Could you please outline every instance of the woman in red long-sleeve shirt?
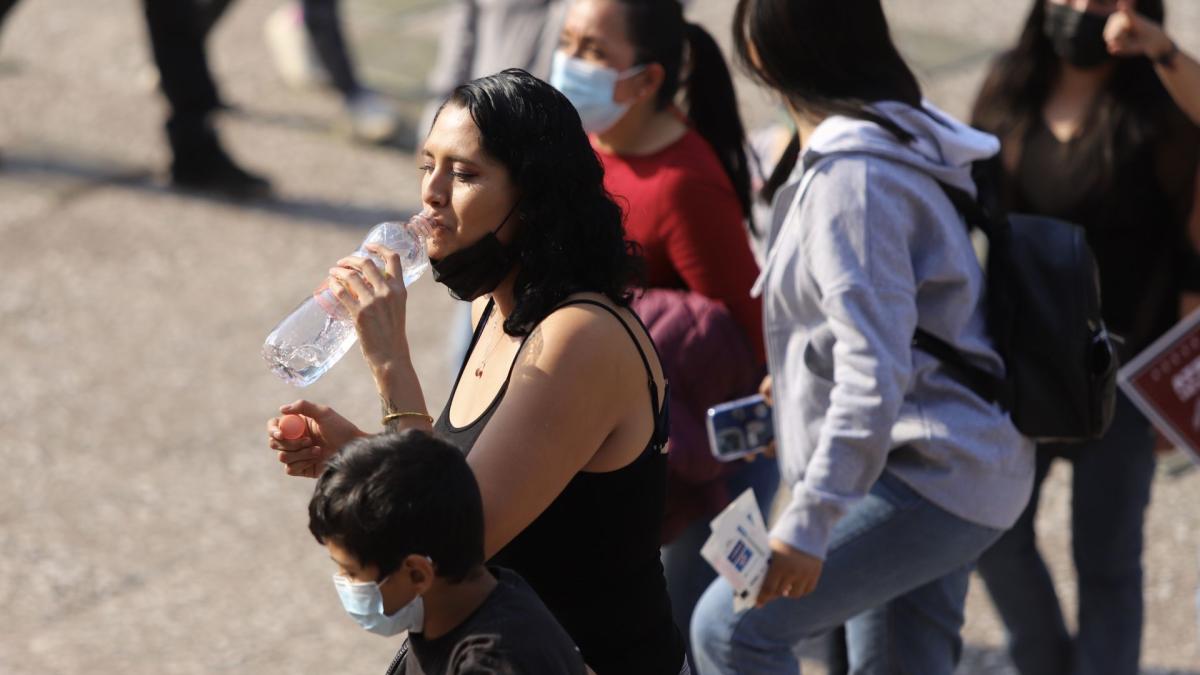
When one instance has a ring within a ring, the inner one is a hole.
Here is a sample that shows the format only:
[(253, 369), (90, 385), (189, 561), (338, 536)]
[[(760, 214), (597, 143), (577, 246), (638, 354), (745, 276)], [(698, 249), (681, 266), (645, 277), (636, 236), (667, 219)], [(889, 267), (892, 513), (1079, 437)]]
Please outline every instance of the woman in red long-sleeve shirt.
[(605, 186), (626, 209), (626, 234), (644, 248), (648, 287), (688, 289), (724, 304), (742, 329), (759, 364), (765, 362), (760, 301), (749, 294), (759, 270), (749, 246), (742, 207), (732, 183), (713, 150), (694, 128), (684, 127), (681, 136), (662, 149), (647, 155), (622, 155), (605, 148), (597, 136), (593, 143), (605, 167)]
[[(687, 290), (723, 304), (747, 341), (746, 375), (752, 392), (765, 360), (760, 302), (749, 294), (758, 273), (746, 230), (750, 209), (750, 179), (744, 147), (745, 138), (728, 69), (716, 43), (701, 27), (685, 22), (679, 0), (576, 0), (567, 13), (550, 79), (575, 105), (605, 169), (605, 186), (626, 213), (626, 235), (644, 248), (648, 287)], [(708, 533), (707, 521), (733, 496), (751, 485), (765, 511), (777, 488), (778, 476), (774, 462), (762, 461), (731, 466), (707, 484), (697, 484), (672, 471), (668, 488), (668, 518), (663, 558), (677, 623), (687, 627), (694, 604), (715, 573), (697, 553)], [(724, 367), (729, 364), (683, 363), (680, 367), (691, 369)], [(671, 520), (672, 507), (688, 517), (678, 528)], [(687, 114), (674, 103), (682, 85)], [(666, 362), (671, 360), (675, 345), (662, 345)], [(702, 446), (685, 452), (708, 454)], [(680, 449), (672, 446), (672, 467)]]
[[(744, 147), (744, 136), (730, 74), (717, 45), (702, 27), (684, 21), (678, 0), (578, 0), (568, 11), (550, 79), (576, 106), (605, 169), (605, 185), (626, 211), (626, 234), (644, 248), (649, 287), (687, 289), (724, 304), (737, 321), (759, 361), (764, 362), (760, 303), (748, 293), (759, 272), (745, 232), (750, 206), (750, 179)], [(691, 74), (686, 85), (687, 115), (674, 103), (687, 67)]]

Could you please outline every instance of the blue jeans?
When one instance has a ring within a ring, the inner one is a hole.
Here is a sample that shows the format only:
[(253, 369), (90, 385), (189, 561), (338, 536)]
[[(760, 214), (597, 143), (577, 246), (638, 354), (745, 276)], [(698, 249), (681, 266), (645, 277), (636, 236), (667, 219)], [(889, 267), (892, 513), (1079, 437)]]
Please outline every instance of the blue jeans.
[(851, 673), (911, 673), (915, 675), (951, 675), (962, 651), (960, 632), (970, 569), (975, 558), (1001, 535), (1001, 531), (965, 521), (930, 503), (886, 471), (869, 493), (834, 528), (822, 575), (814, 592), (800, 599), (778, 599), (762, 608), (733, 613), (731, 588), (723, 578), (716, 579), (699, 602), (691, 626), (692, 645), (699, 675), (738, 674), (753, 675), (796, 674), (799, 664), (791, 649), (803, 639), (823, 634), (845, 622)]
[[(1134, 675), (1138, 672), (1143, 616), (1142, 576), (1143, 520), (1150, 498), (1155, 465), (1151, 425), (1123, 395), (1119, 395), (1113, 425), (1101, 440), (1071, 445), (1039, 446), (1033, 498), (1018, 521), (979, 561), (979, 570), (1008, 631), (1010, 654), (1020, 675)], [(1049, 572), (1037, 548), (1034, 529), (1040, 487), (1055, 457), (1071, 458), (1074, 466), (1072, 493), (1072, 546), (1079, 587), (1078, 636), (1073, 642), (1068, 632)]]
[[(706, 517), (693, 522), (672, 542), (662, 547), (661, 556), (674, 620), (684, 636), (686, 648), (689, 627), (695, 605), (716, 576), (716, 572), (709, 563), (700, 556), (700, 550), (711, 533), (709, 523), (711, 518)], [(725, 480), (730, 498), (735, 498), (748, 488), (753, 488), (756, 500), (765, 520), (769, 519), (771, 507), (779, 486), (778, 461), (761, 457), (752, 462), (742, 462), (738, 470)]]

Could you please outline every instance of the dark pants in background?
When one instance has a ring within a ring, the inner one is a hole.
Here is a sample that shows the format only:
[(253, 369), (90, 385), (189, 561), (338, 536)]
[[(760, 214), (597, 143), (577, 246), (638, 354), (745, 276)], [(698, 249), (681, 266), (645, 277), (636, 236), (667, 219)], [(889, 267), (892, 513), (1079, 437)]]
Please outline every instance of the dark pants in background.
[(206, 34), (199, 9), (194, 0), (142, 0), (154, 59), (160, 72), (161, 89), (170, 104), (170, 113), (166, 125), (167, 136), (174, 156), (173, 172), (187, 167), (207, 165), (215, 162), (222, 153), (211, 125), (210, 116), (218, 108), (220, 101), (207, 61), (204, 42)]
[[(1143, 576), (1142, 563), (1144, 514), (1150, 500), (1155, 464), (1151, 426), (1127, 398), (1119, 394), (1115, 419), (1108, 433), (1100, 441), (1039, 447), (1033, 497), (1017, 523), (979, 559), (978, 569), (1007, 628), (1010, 653), (1021, 675), (1137, 675), (1143, 622)], [(1041, 485), (1055, 457), (1070, 458), (1074, 467), (1072, 494), (1072, 547), (1079, 588), (1078, 635), (1073, 641), (1067, 630), (1052, 579), (1036, 545), (1034, 527)]]

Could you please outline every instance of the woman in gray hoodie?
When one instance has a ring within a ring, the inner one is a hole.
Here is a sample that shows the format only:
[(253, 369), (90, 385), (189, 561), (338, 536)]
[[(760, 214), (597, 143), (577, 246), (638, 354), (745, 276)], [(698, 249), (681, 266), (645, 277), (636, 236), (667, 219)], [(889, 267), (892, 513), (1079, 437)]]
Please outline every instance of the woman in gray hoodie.
[(715, 581), (698, 605), (690, 630), (700, 673), (796, 673), (795, 643), (846, 623), (851, 672), (907, 672), (950, 675), (961, 651), (960, 629), (970, 566), (1017, 518), (1030, 496), (1034, 449), (999, 407), (982, 399), (951, 377), (933, 356), (913, 349), (912, 340), (917, 325), (945, 340), (978, 365), (1000, 376), (1004, 368), (985, 326), (984, 279), (965, 226), (939, 182), (975, 195), (971, 163), (997, 154), (998, 140), (952, 119), (922, 100), (919, 84), (892, 44), (879, 0), (739, 0), (734, 24), (739, 53), (755, 76), (784, 96), (799, 131), (800, 149), (794, 170), (775, 198), (767, 258), (756, 289), (762, 294), (781, 471), (792, 499), (770, 530), (772, 559), (755, 608), (735, 614), (728, 582)]

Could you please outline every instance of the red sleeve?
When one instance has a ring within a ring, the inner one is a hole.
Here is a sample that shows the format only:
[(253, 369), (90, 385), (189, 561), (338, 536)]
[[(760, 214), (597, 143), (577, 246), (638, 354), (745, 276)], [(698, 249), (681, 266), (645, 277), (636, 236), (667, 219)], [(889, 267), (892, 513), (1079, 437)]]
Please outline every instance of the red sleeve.
[(740, 326), (759, 365), (766, 361), (762, 329), (761, 302), (749, 295), (759, 271), (751, 250), (740, 204), (724, 174), (709, 179), (692, 173), (674, 172), (663, 177), (659, 224), (670, 262), (688, 289), (723, 303)]

